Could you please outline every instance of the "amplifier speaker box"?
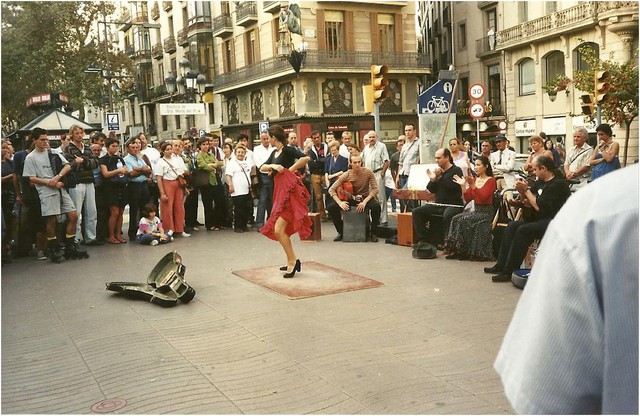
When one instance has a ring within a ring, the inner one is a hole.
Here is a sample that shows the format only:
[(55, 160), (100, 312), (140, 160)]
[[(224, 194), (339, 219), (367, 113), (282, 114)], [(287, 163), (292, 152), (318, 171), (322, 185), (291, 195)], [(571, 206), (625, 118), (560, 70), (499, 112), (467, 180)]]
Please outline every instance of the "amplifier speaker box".
[(412, 215), (410, 211), (406, 213), (398, 213), (397, 218), (397, 227), (398, 233), (397, 241), (398, 245), (407, 246), (411, 247), (414, 243), (418, 242), (414, 238), (412, 219)]
[(312, 231), (309, 237), (302, 241), (317, 241), (321, 240), (321, 213), (308, 213), (308, 217), (310, 218), (312, 225), (311, 227)]
[(367, 232), (369, 220), (369, 216), (367, 210), (359, 214), (354, 207), (348, 211), (343, 212), (343, 242), (367, 242)]

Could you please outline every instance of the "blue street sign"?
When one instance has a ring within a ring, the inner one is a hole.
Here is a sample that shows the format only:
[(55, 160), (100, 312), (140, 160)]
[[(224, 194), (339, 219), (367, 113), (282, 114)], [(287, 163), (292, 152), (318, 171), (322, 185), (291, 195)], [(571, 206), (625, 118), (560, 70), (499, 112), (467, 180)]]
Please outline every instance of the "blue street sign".
[(454, 88), (455, 80), (439, 80), (428, 89), (421, 94), (418, 99), (418, 104), (419, 114), (455, 114)]
[(109, 131), (119, 131), (120, 129), (120, 114), (116, 112), (108, 112), (106, 115), (106, 123)]
[(269, 130), (269, 122), (259, 122), (259, 133), (266, 132)]

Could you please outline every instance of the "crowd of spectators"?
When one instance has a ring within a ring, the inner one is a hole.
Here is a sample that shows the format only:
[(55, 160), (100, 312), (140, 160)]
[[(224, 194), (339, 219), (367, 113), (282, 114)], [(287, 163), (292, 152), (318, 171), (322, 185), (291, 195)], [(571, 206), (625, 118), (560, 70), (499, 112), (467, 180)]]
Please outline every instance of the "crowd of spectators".
[[(162, 228), (172, 237), (187, 237), (198, 230), (217, 231), (227, 228), (240, 232), (259, 229), (271, 213), (273, 182), (258, 169), (273, 151), (267, 131), (260, 134), (260, 143), (251, 149), (248, 136), (239, 134), (236, 141), (228, 137), (221, 145), (218, 135), (208, 134), (193, 142), (191, 138), (165, 140), (152, 146), (143, 132), (122, 143), (99, 132), (91, 134), (88, 145), (84, 143), (85, 133), (79, 126), (73, 126), (52, 152), (59, 155), (71, 168), (76, 184), (67, 190), (78, 216), (73, 243), (91, 246), (139, 241), (140, 223), (151, 214), (162, 219)], [(574, 147), (560, 151), (543, 134), (530, 137), (531, 153), (520, 173), (515, 170), (515, 154), (504, 135), (499, 135), (492, 141), (483, 141), (479, 152), (474, 152), (471, 143), (454, 138), (436, 153), (437, 170), (429, 173), (429, 190), (436, 194), (436, 202), (447, 206), (417, 205), (416, 201), (400, 200), (399, 211), (412, 211), (418, 240), (427, 240), (429, 231), (427, 227), (432, 215), (443, 216), (445, 222), (439, 231), (447, 259), (494, 260), (498, 254), (491, 249), (492, 229), (498, 193), (507, 191), (517, 196), (516, 181), (521, 176), (528, 178), (529, 187), (541, 179), (536, 174), (541, 156), (552, 159), (554, 175), (570, 181), (575, 191), (593, 179), (591, 170), (612, 170), (619, 166), (617, 143), (612, 141), (610, 126), (603, 125), (598, 128), (599, 146), (593, 148), (585, 143), (589, 133), (583, 129), (574, 130)], [(390, 198), (394, 213), (397, 207), (392, 190), (406, 187), (411, 166), (419, 163), (419, 140), (414, 124), (406, 124), (403, 134), (396, 139), (396, 151), (391, 155), (373, 130), (365, 134), (361, 144), (352, 143), (352, 133), (344, 131), (338, 139), (330, 132), (312, 131), (305, 140), (299, 142), (296, 132), (288, 133), (287, 144), (310, 157), (310, 162), (298, 171), (312, 196), (308, 208), (329, 220), (326, 208), (336, 203), (328, 189), (352, 168), (349, 158), (358, 154), (362, 169), (370, 169), (375, 179), (375, 192), (370, 199), (380, 206), (380, 225), (387, 225), (387, 202)], [(34, 149), (37, 138), (32, 135), (25, 142), (27, 149), (15, 153), (9, 139), (2, 142), (2, 166), (3, 258), (32, 252), (39, 260), (47, 259), (46, 221), (42, 217), (38, 193), (23, 172), (25, 157)], [(200, 202), (204, 209), (204, 224), (197, 221)], [(123, 230), (125, 209), (128, 205), (128, 229)], [(67, 240), (60, 224), (57, 231), (60, 239)], [(370, 233), (377, 242), (375, 226)], [(525, 197), (522, 207), (530, 210)]]

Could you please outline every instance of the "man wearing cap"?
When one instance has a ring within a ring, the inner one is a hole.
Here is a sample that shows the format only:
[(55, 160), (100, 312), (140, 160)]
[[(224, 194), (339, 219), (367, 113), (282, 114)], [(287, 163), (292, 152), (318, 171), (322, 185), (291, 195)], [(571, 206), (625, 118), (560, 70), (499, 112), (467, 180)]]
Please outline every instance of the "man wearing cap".
[(490, 161), (496, 181), (498, 190), (503, 190), (509, 188), (513, 188), (515, 184), (515, 175), (510, 171), (514, 170), (516, 154), (514, 151), (507, 148), (507, 139), (503, 134), (499, 134), (494, 140), (497, 150), (491, 154)]

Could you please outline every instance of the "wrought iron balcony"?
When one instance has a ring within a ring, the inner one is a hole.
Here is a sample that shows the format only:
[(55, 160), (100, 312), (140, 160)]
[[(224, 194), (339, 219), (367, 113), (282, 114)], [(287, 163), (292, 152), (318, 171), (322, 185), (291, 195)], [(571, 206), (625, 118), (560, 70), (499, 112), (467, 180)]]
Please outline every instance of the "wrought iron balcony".
[(152, 7), (150, 12), (151, 16), (152, 19), (154, 20), (158, 19), (160, 15), (158, 3), (154, 3)]
[(177, 41), (178, 45), (183, 46), (188, 46), (189, 42), (188, 40), (187, 29), (182, 29), (177, 32)]
[(171, 10), (172, 8), (172, 1), (163, 1), (162, 4), (164, 10), (167, 11)]
[(254, 23), (258, 21), (257, 12), (257, 5), (255, 1), (245, 1), (237, 5), (236, 10), (236, 22), (237, 24), (245, 27)]
[[(322, 51), (316, 50), (307, 50), (301, 71), (314, 72), (323, 72), (339, 70), (346, 72), (353, 73), (355, 68), (361, 68), (363, 73), (369, 73), (371, 64), (383, 63), (396, 71), (405, 71), (420, 74), (431, 73), (427, 55), (411, 52), (402, 53), (386, 52)], [(230, 72), (216, 75), (213, 80), (213, 87), (216, 91), (231, 89), (253, 81), (257, 81), (261, 79), (272, 79), (279, 76), (285, 76), (293, 73), (293, 69), (287, 60), (277, 57), (273, 57), (261, 61), (255, 64), (246, 66)]]
[(501, 52), (498, 50), (496, 50), (496, 36), (494, 35), (490, 37), (489, 36), (481, 38), (476, 40), (476, 57), (480, 58), (487, 56), (491, 56), (495, 54), (499, 54)]
[(213, 35), (217, 37), (225, 37), (231, 35), (233, 32), (233, 28), (231, 16), (228, 14), (223, 14), (213, 19)]
[(164, 51), (163, 52), (163, 47), (162, 43), (157, 43), (156, 45), (152, 46), (151, 52), (152, 56), (156, 59), (162, 59)]
[(280, 12), (281, 7), (280, 6), (281, 1), (264, 1), (263, 4), (263, 11), (268, 13), (272, 13), (272, 14)]
[(164, 51), (167, 53), (171, 53), (176, 52), (177, 48), (176, 46), (176, 42), (175, 37), (171, 36), (164, 40)]
[(135, 15), (131, 20), (132, 23), (148, 23), (148, 15), (143, 13), (139, 13)]
[(189, 18), (188, 22), (188, 26), (187, 28), (189, 32), (193, 30), (200, 29), (206, 29), (210, 31), (212, 30), (212, 21), (211, 16), (203, 15), (197, 15)]
[(537, 19), (531, 20), (510, 28), (499, 31), (496, 35), (496, 49), (502, 50), (529, 44), (534, 41), (550, 35), (557, 36), (561, 34), (592, 27), (597, 24), (597, 2), (585, 2), (569, 8), (555, 12)]

